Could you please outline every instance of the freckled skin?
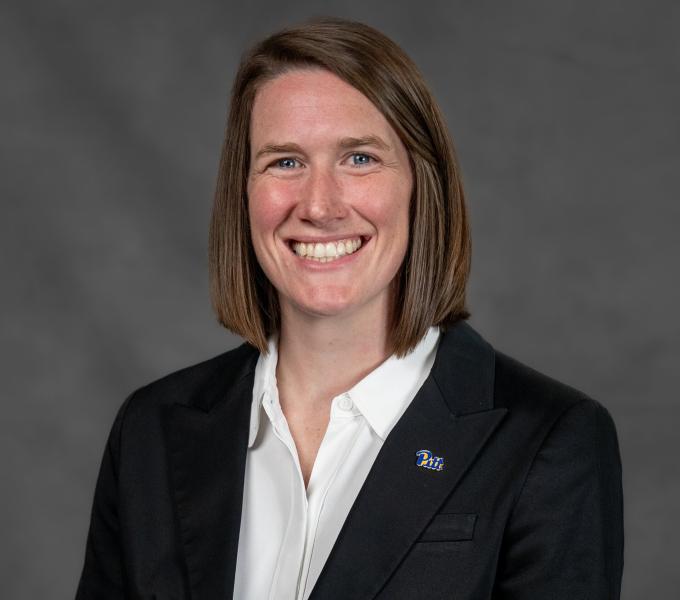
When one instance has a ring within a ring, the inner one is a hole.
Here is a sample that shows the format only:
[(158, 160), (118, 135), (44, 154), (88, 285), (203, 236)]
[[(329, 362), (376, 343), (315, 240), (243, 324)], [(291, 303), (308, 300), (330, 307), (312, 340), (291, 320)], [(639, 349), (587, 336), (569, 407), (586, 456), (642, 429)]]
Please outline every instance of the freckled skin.
[[(413, 182), (407, 152), (396, 133), (375, 106), (356, 89), (327, 71), (315, 69), (289, 72), (263, 85), (255, 98), (251, 120), (251, 155), (253, 159), (248, 177), (248, 204), (252, 238), (257, 258), (265, 273), (278, 292), (283, 316), (297, 310), (309, 316), (325, 317), (361, 314), (383, 320), (388, 309), (390, 285), (403, 260), (408, 244), (408, 211)], [(372, 237), (351, 262), (330, 268), (310, 268), (288, 248), (287, 240), (303, 236), (352, 237), (359, 234)], [(347, 138), (363, 138), (374, 136), (385, 142), (389, 148), (366, 145), (340, 148), (340, 141)], [(297, 145), (296, 149), (256, 156), (267, 145)]]

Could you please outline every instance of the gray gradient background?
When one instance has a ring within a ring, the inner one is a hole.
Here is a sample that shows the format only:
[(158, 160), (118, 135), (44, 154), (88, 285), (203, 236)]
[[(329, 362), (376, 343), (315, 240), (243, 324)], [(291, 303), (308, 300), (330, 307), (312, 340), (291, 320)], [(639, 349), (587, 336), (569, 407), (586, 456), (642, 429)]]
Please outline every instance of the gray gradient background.
[(166, 373), (234, 347), (239, 341), (216, 325), (208, 302), (206, 258), (208, 221), (229, 89), (241, 51), (262, 34), (318, 13), (354, 17), (380, 28), (405, 48), (423, 70), (446, 114), (460, 156), (473, 224), (473, 269), (470, 289), (471, 321), (496, 347), (598, 399), (610, 409), (618, 428), (624, 466), (626, 541), (625, 599), (672, 598), (680, 585), (678, 506), (678, 306), (680, 106), (680, 5), (675, 1), (577, 2), (377, 2), (277, 3), (173, 2), (4, 2), (0, 14), (0, 92), (2, 340), (0, 455), (2, 459), (0, 597), (10, 599), (72, 598), (80, 572), (95, 479), (106, 436), (116, 410), (129, 391)]

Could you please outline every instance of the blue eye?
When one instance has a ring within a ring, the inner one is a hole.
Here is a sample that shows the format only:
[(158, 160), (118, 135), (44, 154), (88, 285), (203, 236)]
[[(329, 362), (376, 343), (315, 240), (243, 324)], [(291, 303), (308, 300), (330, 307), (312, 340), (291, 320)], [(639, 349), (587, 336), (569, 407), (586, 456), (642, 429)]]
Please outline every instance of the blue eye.
[(367, 164), (372, 160), (372, 157), (366, 154), (358, 153), (352, 154), (352, 159), (353, 165), (362, 165)]
[(294, 168), (297, 162), (297, 160), (293, 158), (283, 158), (276, 161), (275, 164), (278, 167), (286, 169)]

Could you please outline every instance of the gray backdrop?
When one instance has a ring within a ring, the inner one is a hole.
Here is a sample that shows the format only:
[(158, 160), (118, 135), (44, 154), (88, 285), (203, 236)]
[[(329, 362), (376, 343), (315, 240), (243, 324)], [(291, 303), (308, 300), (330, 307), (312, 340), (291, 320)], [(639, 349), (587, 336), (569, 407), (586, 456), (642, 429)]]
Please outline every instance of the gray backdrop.
[(53, 1), (3, 3), (0, 16), (0, 87), (2, 346), (0, 455), (2, 459), (0, 586), (2, 599), (70, 598), (79, 578), (95, 479), (105, 439), (116, 409), (131, 390), (162, 375), (235, 346), (239, 341), (217, 326), (209, 308), (206, 265), (207, 227), (229, 89), (241, 51), (261, 34), (318, 13), (353, 17), (378, 27), (399, 42), (422, 68), (447, 116), (461, 160), (473, 223), (472, 322), (497, 348), (588, 393), (608, 407), (618, 426), (624, 467), (626, 530), (625, 599), (675, 597), (680, 581), (676, 549), (680, 495), (677, 459), (679, 287), (677, 281), (680, 131), (680, 5), (672, 0), (626, 2), (571, 1), (325, 2), (309, 2)]

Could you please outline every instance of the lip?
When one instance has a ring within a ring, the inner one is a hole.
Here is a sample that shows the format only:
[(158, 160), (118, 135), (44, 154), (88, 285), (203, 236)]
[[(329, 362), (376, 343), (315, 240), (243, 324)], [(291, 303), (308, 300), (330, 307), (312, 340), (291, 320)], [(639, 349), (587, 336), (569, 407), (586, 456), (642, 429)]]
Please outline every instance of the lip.
[(285, 240), (289, 246), (296, 242), (311, 243), (317, 243), (337, 242), (341, 240), (361, 238), (362, 245), (370, 240), (372, 236), (355, 233), (351, 234), (330, 236), (314, 236), (316, 237), (309, 236), (291, 237)]

